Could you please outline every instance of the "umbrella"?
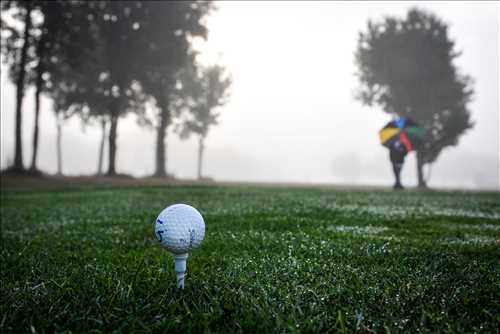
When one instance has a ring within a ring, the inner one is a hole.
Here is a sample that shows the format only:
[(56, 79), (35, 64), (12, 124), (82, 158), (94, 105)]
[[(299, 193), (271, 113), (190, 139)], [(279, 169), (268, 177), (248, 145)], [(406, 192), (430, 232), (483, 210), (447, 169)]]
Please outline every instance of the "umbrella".
[(409, 152), (419, 146), (424, 140), (425, 133), (424, 129), (420, 127), (413, 121), (405, 117), (401, 117), (392, 121), (391, 121), (379, 131), (380, 140), (381, 144), (389, 148), (394, 147), (398, 142), (404, 146), (408, 152)]

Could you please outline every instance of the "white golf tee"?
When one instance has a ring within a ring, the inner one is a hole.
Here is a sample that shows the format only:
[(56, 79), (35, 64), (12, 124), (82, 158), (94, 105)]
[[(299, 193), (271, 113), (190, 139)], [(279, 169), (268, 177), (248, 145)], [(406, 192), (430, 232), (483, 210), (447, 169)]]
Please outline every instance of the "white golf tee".
[(184, 289), (184, 284), (186, 268), (186, 261), (188, 257), (188, 253), (183, 253), (185, 254), (174, 254), (175, 268), (177, 283), (177, 288), (182, 289)]

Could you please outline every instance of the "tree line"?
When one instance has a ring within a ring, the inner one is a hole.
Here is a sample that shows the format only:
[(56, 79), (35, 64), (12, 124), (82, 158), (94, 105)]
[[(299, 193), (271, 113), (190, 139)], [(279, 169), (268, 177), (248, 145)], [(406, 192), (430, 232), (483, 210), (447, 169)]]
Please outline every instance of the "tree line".
[[(117, 175), (116, 166), (118, 127), (120, 119), (131, 113), (137, 115), (140, 125), (156, 131), (155, 166), (154, 176), (167, 176), (166, 133), (172, 126), (183, 139), (195, 134), (198, 138), (198, 177), (202, 178), (202, 160), (205, 147), (204, 142), (211, 126), (217, 124), (218, 108), (227, 102), (232, 79), (222, 65), (203, 66), (197, 62), (197, 54), (191, 45), (195, 38), (207, 38), (206, 18), (216, 9), (212, 1), (87, 1), (71, 0), (35, 1), (1, 1), (2, 17), (1, 24), (2, 54), (9, 71), (9, 78), (16, 86), (15, 117), (15, 141), (14, 160), (10, 170), (17, 172), (39, 173), (37, 165), (38, 141), (40, 134), (39, 122), (41, 96), (51, 98), (57, 124), (57, 136), (56, 145), (58, 173), (62, 173), (61, 140), (64, 119), (75, 116), (86, 122), (99, 123), (102, 130), (97, 167), (98, 173), (104, 173), (104, 144), (108, 142), (108, 168), (106, 175)], [(22, 134), (23, 102), (27, 86), (35, 87), (35, 101), (32, 156), (29, 167), (25, 167), (22, 154)]]
[[(155, 167), (154, 176), (167, 176), (166, 137), (170, 127), (183, 139), (195, 134), (198, 138), (198, 177), (202, 179), (202, 164), (206, 138), (211, 127), (217, 123), (219, 107), (228, 101), (231, 79), (224, 67), (219, 65), (202, 66), (196, 61), (197, 55), (191, 44), (195, 38), (207, 38), (206, 18), (216, 9), (211, 1), (84, 1), (80, 0), (28, 1), (8, 1), (1, 2), (1, 50), (11, 81), (16, 85), (15, 152), (12, 171), (37, 173), (40, 101), (42, 95), (51, 99), (57, 122), (57, 140), (58, 172), (62, 172), (61, 153), (61, 130), (65, 119), (76, 116), (87, 122), (99, 123), (102, 130), (97, 170), (103, 174), (105, 141), (109, 143), (107, 175), (116, 175), (118, 124), (120, 119), (130, 113), (137, 115), (141, 125), (156, 132)], [(435, 15), (424, 10), (412, 8), (403, 19), (389, 16), (377, 21), (369, 20), (366, 29), (359, 33), (355, 59), (360, 87), (356, 98), (366, 105), (379, 107), (384, 111), (395, 116), (406, 116), (416, 121), (426, 130), (426, 142), (417, 151), (417, 174), (420, 187), (426, 187), (423, 166), (433, 164), (445, 148), (456, 145), (463, 134), (474, 125), (468, 106), (474, 95), (472, 78), (460, 72), (454, 63), (459, 54), (448, 32), (448, 25)], [(33, 129), (32, 155), (29, 169), (24, 166), (22, 152), (22, 104), (27, 86), (35, 87), (35, 125)]]

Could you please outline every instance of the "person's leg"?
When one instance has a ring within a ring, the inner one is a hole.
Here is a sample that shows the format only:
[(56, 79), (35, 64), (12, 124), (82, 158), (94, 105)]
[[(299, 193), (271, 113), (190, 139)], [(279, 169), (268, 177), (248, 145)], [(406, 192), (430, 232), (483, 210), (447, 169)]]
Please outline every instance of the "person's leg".
[(395, 181), (394, 189), (403, 189), (403, 187), (401, 183), (400, 176), (401, 171), (402, 167), (402, 163), (393, 163), (392, 166), (393, 166), (393, 170), (395, 177)]

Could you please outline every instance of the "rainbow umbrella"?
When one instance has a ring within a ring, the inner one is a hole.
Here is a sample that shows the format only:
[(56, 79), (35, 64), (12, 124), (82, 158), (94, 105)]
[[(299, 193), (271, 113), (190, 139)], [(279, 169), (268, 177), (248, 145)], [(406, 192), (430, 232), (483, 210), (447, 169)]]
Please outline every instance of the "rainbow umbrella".
[(379, 131), (379, 135), (381, 144), (391, 149), (398, 142), (404, 146), (408, 153), (423, 143), (425, 135), (424, 129), (420, 127), (413, 121), (405, 117), (401, 117), (392, 121), (391, 121)]

